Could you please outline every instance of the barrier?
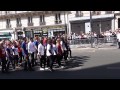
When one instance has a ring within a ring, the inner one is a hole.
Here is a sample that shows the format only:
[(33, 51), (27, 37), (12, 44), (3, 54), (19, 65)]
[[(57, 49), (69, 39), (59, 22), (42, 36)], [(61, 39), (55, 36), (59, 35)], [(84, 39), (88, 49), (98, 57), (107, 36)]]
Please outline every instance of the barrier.
[(91, 38), (87, 38), (79, 39), (69, 40), (70, 45), (82, 45), (82, 46), (86, 45), (90, 45), (92, 42), (93, 46), (102, 45), (107, 45), (108, 44), (112, 46), (113, 44), (113, 46), (117, 46), (117, 38), (115, 37), (109, 37), (99, 38), (91, 37), (93, 38), (89, 37)]

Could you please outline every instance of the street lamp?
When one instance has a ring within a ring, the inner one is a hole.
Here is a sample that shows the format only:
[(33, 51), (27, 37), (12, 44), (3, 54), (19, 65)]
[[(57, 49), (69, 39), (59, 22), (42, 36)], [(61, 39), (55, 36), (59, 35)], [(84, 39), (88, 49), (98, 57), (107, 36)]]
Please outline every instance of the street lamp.
[(90, 10), (90, 25), (91, 37), (91, 48), (93, 48), (93, 43), (92, 30), (92, 12)]

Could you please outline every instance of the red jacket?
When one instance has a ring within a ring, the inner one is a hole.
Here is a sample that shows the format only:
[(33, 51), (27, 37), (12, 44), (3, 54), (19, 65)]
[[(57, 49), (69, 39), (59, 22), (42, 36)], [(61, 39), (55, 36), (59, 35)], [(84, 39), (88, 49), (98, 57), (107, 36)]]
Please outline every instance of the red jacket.
[(3, 52), (1, 48), (0, 49), (0, 58), (1, 58), (5, 57), (5, 53), (4, 55)]

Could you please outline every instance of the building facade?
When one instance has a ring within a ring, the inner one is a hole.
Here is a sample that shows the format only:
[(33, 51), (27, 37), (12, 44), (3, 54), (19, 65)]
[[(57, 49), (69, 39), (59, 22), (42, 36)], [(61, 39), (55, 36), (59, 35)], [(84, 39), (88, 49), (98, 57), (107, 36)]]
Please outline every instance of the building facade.
[(48, 36), (50, 37), (56, 35), (60, 33), (66, 33), (67, 31), (67, 27), (66, 29), (68, 21), (67, 19), (69, 12), (70, 11), (1, 11), (0, 14), (0, 33), (6, 32), (7, 34), (7, 32), (11, 33), (12, 39), (16, 39), (24, 37), (24, 36), (30, 38), (30, 37), (39, 36)]
[[(109, 30), (113, 31), (119, 28), (120, 28), (120, 11), (76, 11), (71, 11), (71, 14), (69, 16), (69, 34), (72, 32), (80, 33), (81, 32), (87, 33), (92, 30), (94, 32), (98, 33), (103, 32)], [(92, 20), (90, 25), (90, 12), (91, 12)], [(93, 26), (91, 26), (92, 28), (91, 30), (90, 26), (91, 25)]]
[[(120, 11), (4, 11), (0, 11), (0, 35), (3, 38), (4, 35), (8, 35), (8, 37), (13, 37), (10, 39), (18, 39), (23, 37), (27, 37), (42, 36), (46, 36), (51, 37), (60, 34), (60, 33), (63, 34), (63, 33), (68, 35), (72, 32), (78, 33), (78, 34), (82, 32), (87, 33), (91, 31), (98, 33), (109, 30), (111, 30), (113, 31), (119, 28), (120, 28)], [(92, 20), (92, 30), (90, 27), (90, 12), (91, 12)]]

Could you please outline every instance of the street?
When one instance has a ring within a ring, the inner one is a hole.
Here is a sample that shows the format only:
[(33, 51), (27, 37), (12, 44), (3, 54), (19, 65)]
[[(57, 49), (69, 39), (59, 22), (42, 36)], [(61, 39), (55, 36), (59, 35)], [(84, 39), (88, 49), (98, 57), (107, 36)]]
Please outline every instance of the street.
[(44, 71), (40, 71), (39, 68), (40, 67), (34, 67), (35, 71), (27, 71), (19, 70), (11, 72), (7, 74), (2, 74), (0, 71), (0, 79), (120, 79), (120, 49), (114, 48), (112, 49), (77, 49), (72, 50), (73, 58), (69, 61), (67, 63), (63, 69), (57, 69), (53, 72), (51, 72), (48, 70)]

